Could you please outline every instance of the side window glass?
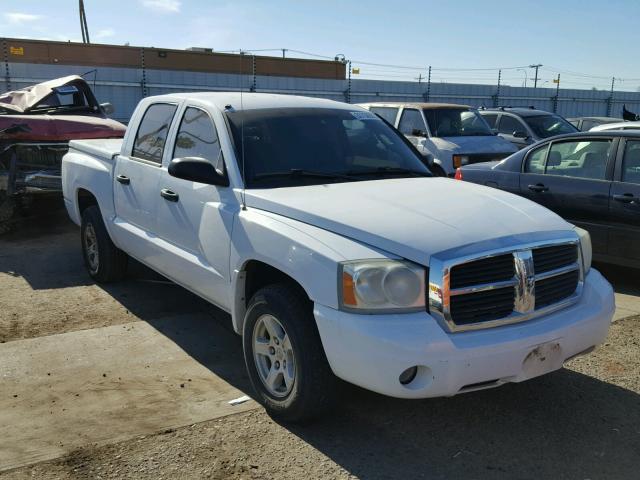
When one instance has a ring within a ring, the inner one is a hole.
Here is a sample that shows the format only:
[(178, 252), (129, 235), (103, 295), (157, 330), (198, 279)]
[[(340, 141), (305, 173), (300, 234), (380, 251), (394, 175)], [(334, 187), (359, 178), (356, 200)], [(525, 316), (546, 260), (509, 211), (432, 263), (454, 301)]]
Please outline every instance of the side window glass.
[(421, 114), (418, 110), (412, 109), (404, 109), (400, 120), (398, 129), (405, 135), (409, 136), (413, 135), (413, 130), (416, 129), (423, 131), (426, 131), (425, 125)]
[(185, 112), (181, 121), (174, 148), (173, 158), (192, 157), (198, 157), (203, 158), (211, 162), (221, 174), (224, 170), (221, 149), (218, 136), (212, 120), (206, 112), (198, 108), (188, 107)]
[(497, 119), (497, 114), (485, 114), (481, 116), (486, 120), (486, 121), (492, 129), (495, 128)]
[(131, 156), (161, 164), (163, 154), (168, 132), (177, 107), (169, 104), (153, 104), (146, 110), (137, 132)]
[(611, 139), (597, 140), (554, 142), (551, 146), (548, 156), (546, 167), (547, 174), (589, 179), (602, 180), (606, 179), (606, 169), (610, 153)]
[(625, 150), (623, 164), (622, 181), (636, 184), (640, 184), (640, 141), (631, 141), (627, 140)]
[(398, 108), (388, 107), (370, 107), (370, 112), (378, 115), (388, 122), (395, 127), (396, 116), (397, 117)]
[(549, 145), (545, 145), (530, 152), (527, 156), (525, 161), (524, 172), (527, 173), (540, 174), (544, 174), (544, 164), (547, 151)]
[(516, 118), (506, 115), (502, 115), (499, 126), (499, 132), (503, 134), (511, 135), (515, 132), (526, 132), (525, 128)]

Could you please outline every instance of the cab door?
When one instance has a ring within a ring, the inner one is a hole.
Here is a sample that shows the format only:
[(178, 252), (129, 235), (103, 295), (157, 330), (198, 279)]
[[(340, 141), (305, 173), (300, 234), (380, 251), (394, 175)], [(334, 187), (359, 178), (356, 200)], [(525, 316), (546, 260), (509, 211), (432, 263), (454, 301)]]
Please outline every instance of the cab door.
[(168, 272), (173, 279), (188, 287), (222, 308), (228, 309), (230, 282), (229, 262), (231, 233), (234, 216), (238, 209), (232, 189), (227, 186), (215, 186), (173, 177), (168, 172), (168, 165), (173, 158), (196, 157), (210, 161), (218, 171), (226, 175), (223, 155), (215, 123), (207, 111), (200, 107), (187, 105), (180, 114), (180, 121), (175, 139), (170, 146), (171, 150), (161, 170), (161, 175), (155, 196), (157, 203), (157, 230), (163, 252), (160, 257), (161, 270)]
[(630, 260), (636, 266), (640, 266), (640, 140), (627, 139), (621, 147), (614, 176), (615, 180), (612, 184), (610, 200), (611, 227), (609, 233), (609, 255), (618, 259), (623, 262)]
[(157, 189), (162, 171), (162, 161), (165, 150), (165, 143), (178, 105), (170, 103), (152, 103), (147, 107), (138, 125), (133, 124), (129, 127), (135, 129), (135, 136), (125, 152), (117, 158), (114, 174), (114, 203), (116, 215), (114, 222), (114, 233), (117, 243), (127, 246), (127, 252), (145, 263), (153, 265), (153, 249), (150, 245), (150, 239), (154, 236), (156, 229), (156, 211), (158, 203)]

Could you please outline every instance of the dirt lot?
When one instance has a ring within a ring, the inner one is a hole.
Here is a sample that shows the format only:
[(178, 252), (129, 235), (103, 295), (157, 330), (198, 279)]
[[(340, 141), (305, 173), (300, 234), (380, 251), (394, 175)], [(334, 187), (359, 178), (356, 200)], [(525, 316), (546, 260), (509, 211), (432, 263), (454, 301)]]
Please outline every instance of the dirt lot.
[[(224, 416), (207, 414), (208, 410), (186, 410), (179, 426), (153, 413), (164, 408), (160, 403), (145, 411), (150, 427), (111, 442), (87, 439), (58, 448), (67, 453), (48, 461), (26, 465), (0, 473), (0, 478), (150, 478), (490, 478), (619, 479), (637, 478), (640, 461), (640, 284), (638, 272), (604, 267), (603, 271), (614, 285), (620, 310), (607, 342), (591, 355), (575, 359), (560, 371), (532, 381), (450, 398), (415, 401), (394, 400), (345, 385), (341, 408), (321, 422), (303, 427), (282, 426), (272, 421), (260, 408)], [(0, 343), (1, 349), (61, 334), (60, 339), (76, 334), (110, 332), (113, 326), (140, 331), (149, 326), (167, 343), (165, 356), (182, 354), (203, 370), (236, 389), (249, 393), (238, 340), (229, 334), (229, 318), (189, 293), (135, 264), (126, 282), (104, 288), (93, 284), (84, 272), (79, 254), (77, 231), (60, 216), (0, 240)], [(171, 396), (173, 402), (195, 402), (197, 393), (165, 379), (162, 389), (178, 389), (182, 396)], [(13, 396), (9, 390), (0, 364), (0, 398)], [(122, 415), (137, 413), (135, 401), (125, 406)], [(185, 325), (201, 327), (196, 333), (185, 334)], [(230, 337), (224, 346), (215, 346), (226, 333)], [(79, 387), (82, 399), (87, 389), (83, 383)], [(100, 406), (101, 393), (91, 398)], [(63, 417), (71, 427), (76, 419)], [(12, 447), (12, 438), (0, 439)], [(91, 415), (101, 416), (99, 407)], [(214, 352), (203, 351), (212, 344)]]

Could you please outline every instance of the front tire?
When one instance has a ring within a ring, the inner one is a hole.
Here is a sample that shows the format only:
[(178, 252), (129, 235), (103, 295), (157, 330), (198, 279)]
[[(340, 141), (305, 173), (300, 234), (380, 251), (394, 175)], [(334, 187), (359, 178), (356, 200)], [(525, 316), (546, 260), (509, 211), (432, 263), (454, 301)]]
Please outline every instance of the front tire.
[(119, 280), (123, 278), (126, 272), (128, 258), (126, 254), (114, 245), (105, 227), (101, 213), (97, 206), (90, 206), (84, 210), (82, 214), (81, 233), (81, 242), (84, 262), (90, 276), (98, 282), (105, 283)]
[(312, 312), (312, 305), (302, 292), (288, 284), (276, 284), (261, 289), (250, 299), (243, 327), (243, 349), (247, 370), (258, 400), (272, 417), (288, 422), (302, 422), (313, 419), (328, 410), (335, 401), (337, 381), (327, 362)]

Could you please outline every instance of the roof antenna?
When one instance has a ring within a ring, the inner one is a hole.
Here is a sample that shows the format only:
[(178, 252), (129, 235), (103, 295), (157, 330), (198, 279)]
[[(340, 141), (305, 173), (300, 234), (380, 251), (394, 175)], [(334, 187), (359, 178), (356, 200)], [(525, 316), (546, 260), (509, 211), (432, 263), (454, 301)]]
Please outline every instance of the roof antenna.
[(243, 100), (244, 62), (244, 58), (245, 52), (240, 48), (240, 99), (241, 121), (241, 157), (242, 179), (243, 182), (241, 196), (241, 209), (246, 211), (246, 186), (245, 163), (244, 127), (244, 115)]

